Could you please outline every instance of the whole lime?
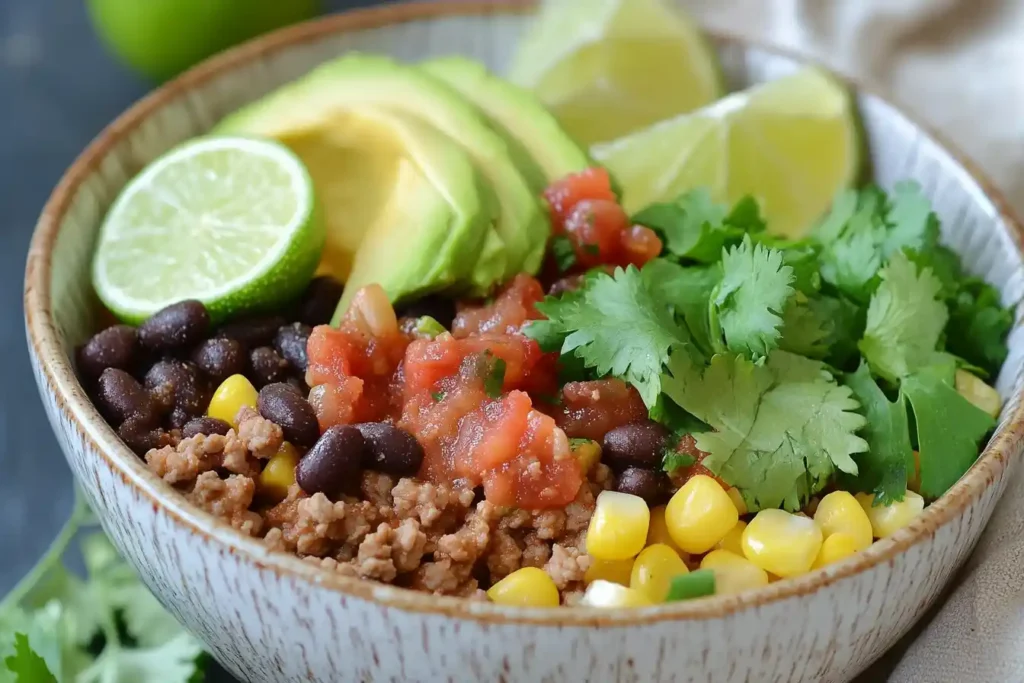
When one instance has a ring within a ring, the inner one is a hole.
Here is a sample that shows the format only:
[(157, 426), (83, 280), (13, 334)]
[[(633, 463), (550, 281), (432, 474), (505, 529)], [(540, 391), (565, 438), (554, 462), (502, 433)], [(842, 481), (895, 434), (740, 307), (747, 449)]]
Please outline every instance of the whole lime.
[(119, 58), (148, 77), (158, 81), (166, 80), (211, 55), (261, 33), (314, 16), (319, 12), (320, 0), (88, 0), (87, 5), (91, 19), (100, 37)]

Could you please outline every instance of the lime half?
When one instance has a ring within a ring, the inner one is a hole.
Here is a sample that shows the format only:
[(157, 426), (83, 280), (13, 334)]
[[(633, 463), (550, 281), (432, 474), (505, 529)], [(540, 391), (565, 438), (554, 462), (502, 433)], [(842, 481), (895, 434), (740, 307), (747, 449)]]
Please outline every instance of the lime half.
[(848, 91), (844, 85), (822, 70), (808, 67), (789, 76), (730, 95), (705, 108), (657, 124), (649, 128), (591, 149), (593, 157), (607, 166), (623, 188), (623, 204), (631, 214), (654, 202), (670, 201), (683, 192), (705, 186), (716, 200), (730, 203), (750, 194), (759, 201), (771, 232), (794, 238), (804, 235), (829, 206), (836, 192), (854, 183), (861, 169), (862, 155), (858, 124)]
[(510, 72), (510, 79), (532, 90), (552, 112), (571, 136), (584, 145), (613, 139), (661, 120), (702, 107), (723, 94), (724, 88), (715, 53), (695, 25), (671, 0), (547, 0), (518, 50)]
[(93, 263), (93, 286), (106, 306), (124, 321), (139, 322), (165, 306), (184, 299), (198, 299), (207, 306), (215, 322), (239, 311), (269, 308), (299, 294), (316, 269), (325, 239), (324, 227), (317, 211), (312, 182), (302, 162), (287, 148), (275, 142), (239, 137), (208, 137), (185, 143), (150, 164), (126, 186), (104, 219)]

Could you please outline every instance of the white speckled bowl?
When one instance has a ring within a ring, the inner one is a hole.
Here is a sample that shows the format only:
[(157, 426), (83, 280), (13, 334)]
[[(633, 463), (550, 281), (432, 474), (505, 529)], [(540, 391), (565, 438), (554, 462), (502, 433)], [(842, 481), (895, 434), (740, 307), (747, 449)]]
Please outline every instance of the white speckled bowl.
[[(103, 213), (131, 175), (170, 146), (209, 129), (221, 116), (350, 48), (379, 51), (410, 60), (459, 50), (501, 69), (526, 21), (513, 4), (456, 1), (394, 6), (330, 17), (275, 33), (213, 59), (146, 97), (109, 126), (65, 174), (43, 211), (33, 239), (26, 272), (25, 309), (31, 358), (43, 401), (71, 468), (111, 538), (163, 603), (209, 646), (216, 659), (244, 680), (272, 682), (305, 681), (846, 681), (892, 644), (931, 603), (974, 546), (1020, 456), (1024, 416), (1019, 404), (1024, 338), (1018, 329), (997, 386), (1009, 401), (994, 439), (969, 474), (909, 527), (851, 559), (822, 570), (751, 593), (634, 611), (518, 610), (421, 594), (327, 574), (289, 555), (274, 553), (196, 508), (154, 476), (120, 441), (91, 405), (75, 376), (68, 356), (96, 325), (98, 308), (89, 286), (90, 253)], [(907, 176), (919, 179), (943, 219), (944, 239), (963, 256), (967, 267), (1001, 288), (1005, 302), (1018, 300), (1024, 287), (1021, 272), (1021, 229), (999, 197), (965, 162), (883, 100), (862, 92), (858, 95), (876, 180), (886, 187)], [(716, 39), (727, 75), (736, 87), (769, 79), (795, 68), (793, 58), (724, 37)]]

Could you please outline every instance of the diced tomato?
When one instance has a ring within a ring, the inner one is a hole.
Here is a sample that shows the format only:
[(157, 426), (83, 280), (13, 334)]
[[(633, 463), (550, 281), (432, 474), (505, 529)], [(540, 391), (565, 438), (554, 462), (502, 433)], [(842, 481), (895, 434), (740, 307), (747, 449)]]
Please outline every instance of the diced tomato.
[(607, 432), (617, 427), (645, 419), (648, 412), (643, 400), (634, 388), (617, 379), (605, 379), (585, 382), (570, 382), (563, 387), (561, 411), (556, 417), (557, 423), (569, 437), (601, 440)]
[(307, 342), (307, 354), (309, 362), (306, 377), (307, 384), (315, 386), (329, 382), (339, 382), (352, 375), (352, 365), (350, 359), (356, 352), (347, 335), (340, 331), (327, 325), (321, 325), (314, 328)]
[(561, 234), (566, 220), (576, 204), (585, 199), (616, 201), (607, 170), (600, 167), (594, 167), (565, 177), (551, 184), (544, 192), (544, 196), (550, 208), (553, 231), (557, 234)]
[(621, 233), (620, 247), (621, 259), (619, 266), (634, 265), (639, 268), (649, 261), (654, 259), (661, 253), (663, 246), (662, 241), (654, 231), (644, 226), (635, 225)]
[(363, 380), (357, 377), (343, 377), (339, 380), (314, 386), (310, 391), (309, 400), (316, 414), (321, 432), (335, 425), (355, 423), (357, 406), (363, 394)]
[(499, 468), (517, 457), (521, 436), (526, 433), (528, 420), (532, 407), (530, 397), (522, 391), (512, 391), (498, 400), (486, 401), (477, 409), (466, 415), (460, 425), (458, 437), (452, 447), (457, 454), (456, 473), (463, 478), (478, 478), (481, 473)]
[(629, 217), (616, 201), (587, 199), (577, 203), (565, 221), (565, 230), (573, 244), (578, 264), (586, 269), (605, 263), (615, 263), (619, 260), (621, 236), (629, 227)]
[(518, 275), (502, 289), (492, 303), (481, 306), (471, 306), (462, 308), (456, 316), (452, 326), (452, 335), (458, 338), (490, 333), (502, 333), (511, 334), (519, 331), (524, 323), (541, 317), (534, 305), (544, 299), (544, 291), (539, 281), (525, 273)]

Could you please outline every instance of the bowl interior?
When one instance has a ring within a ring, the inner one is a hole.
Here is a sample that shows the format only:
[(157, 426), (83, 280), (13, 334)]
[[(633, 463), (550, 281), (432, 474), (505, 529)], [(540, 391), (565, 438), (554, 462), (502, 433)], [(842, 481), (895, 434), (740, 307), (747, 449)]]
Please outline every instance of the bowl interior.
[[(38, 226), (34, 248), (40, 256), (42, 277), (49, 277), (49, 295), (43, 303), (64, 355), (55, 361), (40, 353), (48, 364), (67, 374), (74, 348), (93, 332), (103, 315), (90, 287), (90, 254), (104, 213), (128, 179), (150, 161), (179, 142), (206, 132), (224, 115), (308, 71), (322, 61), (353, 49), (386, 53), (408, 61), (457, 52), (473, 57), (502, 73), (526, 23), (526, 17), (507, 13), (434, 17), (429, 31), (418, 22), (366, 27), (350, 32), (325, 30), (315, 24), (297, 27), (215, 59), (143, 101), (111, 126), (85, 154), (86, 161), (66, 176)], [(875, 182), (887, 188), (908, 177), (920, 182), (942, 221), (942, 240), (960, 254), (966, 269), (998, 287), (1006, 304), (1018, 302), (1024, 292), (1019, 228), (956, 157), (923, 130), (880, 98), (859, 90), (857, 98), (866, 138), (866, 147)], [(730, 38), (713, 39), (732, 90), (778, 77), (801, 67), (797, 60), (767, 48), (750, 46)], [(1008, 402), (998, 429), (1004, 430), (1017, 405), (1024, 361), (1024, 332), (1016, 326), (1010, 340), (1011, 352), (996, 385)], [(171, 493), (171, 489), (156, 480), (127, 448), (119, 447), (109, 454), (119, 467)], [(99, 424), (99, 416), (89, 407), (86, 414), (73, 407), (84, 419)], [(380, 24), (386, 11), (364, 14)], [(83, 396), (80, 386), (73, 385), (76, 394)], [(30, 264), (29, 289), (34, 272)]]

